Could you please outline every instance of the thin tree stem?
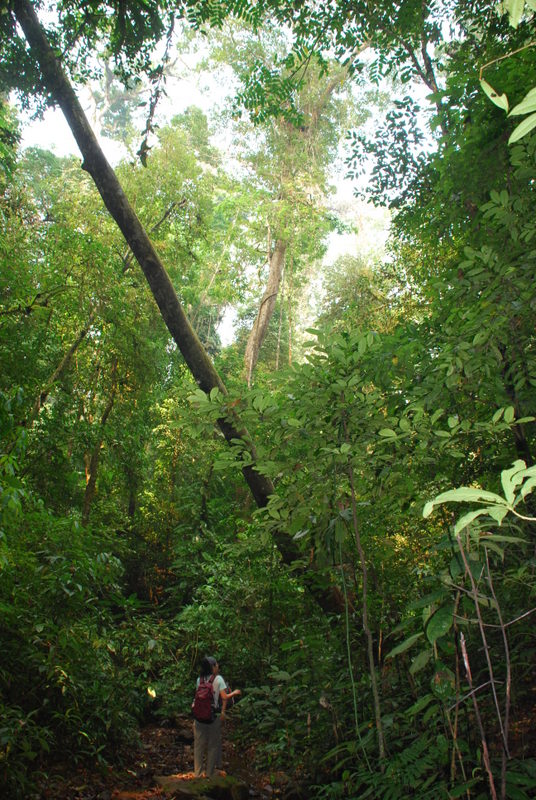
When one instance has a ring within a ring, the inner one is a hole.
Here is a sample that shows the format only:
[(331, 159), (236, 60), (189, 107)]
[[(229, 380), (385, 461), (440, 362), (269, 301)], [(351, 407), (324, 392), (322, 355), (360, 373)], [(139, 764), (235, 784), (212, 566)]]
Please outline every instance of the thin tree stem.
[[(490, 792), (492, 800), (497, 800), (497, 797), (494, 780), (490, 762), (488, 749), (480, 711), (475, 693), (473, 691), (472, 695), (475, 714), (481, 738), (483, 759), (485, 768), (488, 776), (488, 780), (490, 788)], [(473, 686), (472, 676), (465, 640), (463, 632), (460, 632), (460, 642), (465, 669), (468, 683), (472, 690)]]
[(498, 700), (495, 684), (494, 672), (483, 621), (478, 600), (478, 592), (474, 578), (470, 568), (460, 536), (456, 536), (461, 555), (472, 587), (474, 604), (483, 645), (491, 684), (491, 688), (497, 715), (503, 746), (508, 756), (508, 746), (504, 729), (502, 716)]
[(353, 708), (354, 714), (355, 731), (367, 765), (368, 771), (372, 774), (372, 770), (366, 750), (364, 747), (359, 727), (358, 713), (357, 708), (357, 695), (353, 671), (351, 651), (350, 631), (349, 608), (347, 589), (344, 572), (342, 552), (342, 543), (339, 541), (339, 557), (343, 589), (345, 601), (345, 627), (348, 667), (352, 689)]
[[(459, 699), (461, 681), (460, 676), (459, 651), (456, 646), (455, 668), (456, 666), (455, 679), (456, 702), (453, 707), (449, 708), (445, 711), (453, 742), (453, 748), (451, 764), (451, 782), (453, 783), (455, 779), (456, 769), (456, 756), (458, 759), (462, 775), (465, 783), (467, 780), (462, 754), (458, 744), (458, 730), (460, 706), (462, 700)], [(459, 590), (456, 595), (454, 607), (454, 615), (456, 615), (460, 600), (461, 595)], [(450, 711), (455, 707), (454, 724), (452, 724), (450, 717)], [(455, 623), (455, 631), (457, 634), (457, 627)], [(470, 796), (469, 789), (466, 796)]]
[(508, 742), (511, 694), (511, 661), (506, 627), (503, 622), (502, 613), (495, 593), (490, 566), (488, 549), (484, 546), (486, 562), (487, 578), (491, 593), (494, 600), (500, 625), (503, 640), (506, 664), (505, 708), (504, 709), (504, 733), (506, 745), (502, 752), (501, 769), (501, 800), (505, 800), (506, 796), (506, 779), (508, 752)]
[[(372, 636), (368, 620), (368, 573), (365, 555), (362, 545), (358, 523), (355, 484), (352, 464), (349, 461), (347, 469), (351, 492), (351, 502), (353, 530), (360, 561), (362, 578), (362, 622), (367, 644), (367, 651), (372, 692), (379, 753), (381, 762), (385, 760), (386, 750), (381, 715), (381, 707), (375, 667)], [(346, 421), (343, 417), (343, 425), (346, 441), (349, 443)], [(384, 767), (382, 762), (382, 772)]]

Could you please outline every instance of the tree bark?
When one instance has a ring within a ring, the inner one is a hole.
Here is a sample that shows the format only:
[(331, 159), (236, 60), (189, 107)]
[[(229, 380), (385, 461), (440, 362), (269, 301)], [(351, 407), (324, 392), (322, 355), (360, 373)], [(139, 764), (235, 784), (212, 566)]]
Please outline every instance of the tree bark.
[(257, 363), (260, 349), (265, 339), (270, 321), (272, 317), (276, 302), (284, 266), (287, 243), (283, 240), (277, 239), (273, 251), (269, 253), (269, 273), (267, 285), (260, 303), (259, 310), (248, 339), (244, 358), (247, 383), (251, 386), (253, 372)]
[[(166, 325), (200, 388), (207, 393), (217, 387), (224, 396), (228, 392), (188, 320), (165, 268), (147, 234), (130, 204), (117, 177), (105, 157), (60, 62), (51, 47), (30, 0), (13, 0), (13, 10), (41, 70), (45, 88), (62, 110), (83, 157), (82, 167), (91, 175), (106, 207), (122, 232), (145, 276)], [(258, 507), (265, 507), (273, 490), (272, 482), (255, 470), (256, 452), (250, 436), (234, 410), (230, 408), (226, 417), (218, 420), (219, 427), (228, 442), (238, 439), (245, 442), (253, 463), (243, 467), (242, 472)], [(341, 612), (340, 592), (334, 587), (326, 589), (316, 586), (313, 575), (309, 582), (306, 575), (306, 581), (323, 610)], [(291, 564), (302, 557), (295, 542), (285, 533), (276, 531), (273, 538), (285, 564)]]

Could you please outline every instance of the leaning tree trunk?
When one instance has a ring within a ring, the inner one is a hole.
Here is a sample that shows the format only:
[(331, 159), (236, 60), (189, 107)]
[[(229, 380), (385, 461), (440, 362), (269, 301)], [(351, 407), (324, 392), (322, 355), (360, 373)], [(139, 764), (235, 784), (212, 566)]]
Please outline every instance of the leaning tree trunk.
[[(127, 198), (118, 179), (103, 153), (72, 87), (40, 24), (32, 4), (29, 0), (13, 0), (14, 12), (41, 70), (45, 90), (61, 108), (83, 157), (82, 167), (90, 174), (108, 210), (122, 232), (145, 276), (166, 325), (200, 388), (208, 394), (215, 387), (227, 395), (225, 387), (188, 320), (161, 260)], [(272, 482), (256, 470), (256, 452), (250, 436), (233, 409), (229, 407), (227, 416), (218, 420), (219, 427), (229, 444), (238, 439), (244, 442), (251, 457), (251, 464), (243, 467), (242, 472), (258, 507), (264, 507), (273, 491)], [(318, 587), (314, 577), (308, 582), (306, 574), (306, 581), (320, 605), (327, 611), (341, 612), (341, 595), (334, 586), (328, 589)], [(301, 553), (293, 540), (281, 531), (275, 531), (273, 538), (284, 563), (291, 564), (301, 559)]]
[(252, 376), (259, 357), (259, 352), (267, 333), (268, 327), (274, 311), (284, 266), (287, 243), (283, 240), (277, 239), (273, 251), (269, 255), (269, 273), (267, 285), (260, 304), (259, 310), (247, 342), (244, 361), (247, 383), (251, 387)]
[[(39, 62), (47, 89), (61, 108), (83, 156), (82, 168), (91, 175), (108, 210), (118, 225), (142, 269), (164, 320), (200, 388), (208, 393), (215, 387), (226, 395), (226, 389), (188, 320), (169, 277), (152, 243), (125, 195), (117, 177), (105, 157), (88, 122), (72, 87), (49, 43), (29, 0), (14, 0), (15, 13), (33, 52)], [(243, 472), (258, 505), (264, 506), (273, 490), (272, 484), (251, 467), (246, 467)], [(249, 436), (238, 420), (230, 418), (219, 420), (219, 425), (227, 440), (244, 439), (252, 450)]]

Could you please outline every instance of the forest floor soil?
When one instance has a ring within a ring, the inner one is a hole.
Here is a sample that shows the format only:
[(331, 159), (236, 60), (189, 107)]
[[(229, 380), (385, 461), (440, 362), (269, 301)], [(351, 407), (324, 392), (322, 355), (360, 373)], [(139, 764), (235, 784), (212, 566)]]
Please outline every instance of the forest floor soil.
[[(41, 800), (153, 800), (169, 798), (156, 780), (163, 775), (181, 778), (185, 785), (194, 780), (192, 722), (186, 719), (178, 719), (173, 726), (148, 725), (140, 730), (139, 744), (123, 757), (120, 765), (88, 767), (59, 764), (49, 771), (36, 796)], [(233, 731), (235, 723), (227, 720), (223, 741), (223, 772), (247, 784), (250, 800), (268, 800), (281, 794), (281, 789), (285, 782), (285, 776), (267, 775), (255, 770), (255, 745), (245, 748), (237, 743)]]

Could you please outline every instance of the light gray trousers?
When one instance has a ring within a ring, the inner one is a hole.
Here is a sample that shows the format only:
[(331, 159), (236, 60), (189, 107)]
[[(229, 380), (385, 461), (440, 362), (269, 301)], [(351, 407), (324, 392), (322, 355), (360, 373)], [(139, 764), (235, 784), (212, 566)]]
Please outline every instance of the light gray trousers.
[(218, 715), (211, 724), (201, 723), (196, 720), (194, 722), (194, 771), (196, 777), (200, 777), (204, 772), (209, 777), (214, 774), (216, 767), (221, 766), (221, 719)]

